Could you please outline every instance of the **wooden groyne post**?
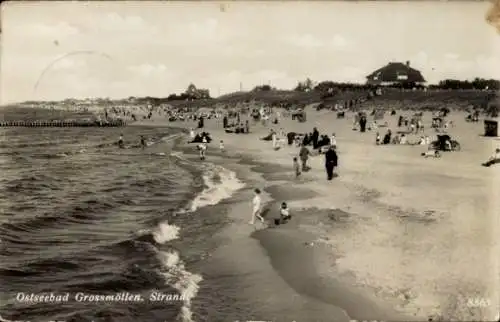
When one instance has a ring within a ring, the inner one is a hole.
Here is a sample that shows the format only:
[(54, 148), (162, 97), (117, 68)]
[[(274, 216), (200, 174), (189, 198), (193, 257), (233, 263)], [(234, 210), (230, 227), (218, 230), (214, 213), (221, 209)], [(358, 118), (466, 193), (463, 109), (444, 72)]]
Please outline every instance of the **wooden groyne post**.
[(0, 121), (0, 127), (119, 127), (126, 126), (127, 122), (122, 120), (104, 121), (71, 121), (57, 120), (47, 121), (49, 120), (41, 121), (18, 121), (13, 120), (9, 121)]

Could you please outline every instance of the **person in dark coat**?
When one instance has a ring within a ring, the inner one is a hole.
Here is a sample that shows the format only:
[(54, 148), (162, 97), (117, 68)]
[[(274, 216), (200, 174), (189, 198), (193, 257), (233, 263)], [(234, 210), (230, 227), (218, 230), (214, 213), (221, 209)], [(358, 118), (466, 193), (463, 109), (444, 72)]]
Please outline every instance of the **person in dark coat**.
[(327, 151), (326, 150), (325, 157), (325, 165), (327, 176), (327, 180), (332, 180), (333, 178), (333, 173), (334, 169), (338, 164), (338, 157), (335, 150), (331, 145)]
[(365, 116), (362, 116), (359, 121), (360, 128), (360, 132), (365, 132), (366, 130), (366, 126), (367, 120)]
[(385, 135), (383, 140), (383, 144), (386, 145), (386, 144), (390, 144), (391, 142), (392, 133), (390, 129), (389, 129)]
[(202, 117), (200, 117), (198, 123), (198, 128), (204, 128), (204, 118)]
[(288, 145), (292, 145), (294, 142), (294, 141), (296, 134), (295, 132), (290, 132), (288, 133), (287, 134), (287, 141)]
[(223, 118), (223, 128), (227, 128), (228, 126), (228, 118), (229, 117), (225, 116)]
[(316, 127), (314, 127), (311, 139), (312, 140), (313, 148), (313, 149), (317, 149), (318, 145), (319, 136), (319, 132)]
[(310, 138), (309, 134), (306, 133), (303, 138), (302, 144), (303, 146), (307, 146), (310, 142)]

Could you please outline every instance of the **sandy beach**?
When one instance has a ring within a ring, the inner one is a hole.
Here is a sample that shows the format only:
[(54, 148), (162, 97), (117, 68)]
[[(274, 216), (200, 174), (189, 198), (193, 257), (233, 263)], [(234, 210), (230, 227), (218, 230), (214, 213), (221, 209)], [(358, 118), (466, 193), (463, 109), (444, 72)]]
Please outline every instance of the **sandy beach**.
[[(450, 117), (455, 125), (447, 131), (462, 144), (462, 152), (446, 152), (440, 159), (425, 159), (419, 155), (426, 147), (396, 145), (376, 146), (374, 131), (363, 133), (352, 130), (352, 112), (344, 119), (337, 119), (333, 112), (308, 110), (308, 120), (302, 124), (285, 117), (278, 125), (251, 125), (251, 134), (231, 134), (223, 132), (221, 119), (206, 120), (204, 130), (210, 133), (213, 139), (208, 148), (207, 160), (235, 171), (247, 186), (239, 192), (240, 203), (228, 212), (233, 222), (222, 233), (228, 244), (211, 255), (211, 260), (218, 263), (213, 275), (224, 274), (219, 265), (222, 261), (229, 272), (249, 278), (241, 298), (252, 294), (262, 302), (262, 312), (276, 312), (271, 318), (258, 312), (248, 312), (247, 318), (281, 321), (286, 319), (325, 321), (329, 315), (339, 319), (374, 320), (491, 320), (497, 315), (499, 299), (494, 286), (498, 284), (497, 258), (498, 248), (496, 239), (498, 223), (494, 193), (498, 191), (497, 180), (500, 169), (480, 167), (499, 141), (482, 137), (482, 123), (465, 123), (463, 112), (452, 112)], [(271, 142), (260, 140), (272, 128), (301, 133), (310, 132), (315, 125), (322, 134), (336, 133), (339, 159), (338, 176), (331, 181), (326, 180), (322, 155), (310, 157), (311, 170), (295, 179), (292, 168), (292, 158), (298, 154), (298, 148), (286, 145), (278, 151), (272, 150)], [(254, 187), (264, 188), (268, 220), (278, 217), (279, 202), (287, 201), (294, 216), (289, 224), (263, 229), (249, 226), (251, 193)], [(192, 159), (197, 157), (196, 144), (189, 144), (184, 141), (176, 148)], [(148, 124), (194, 128), (194, 122), (170, 123), (155, 118)], [(425, 132), (432, 137), (436, 134), (430, 127), (431, 113), (424, 113)], [(390, 129), (396, 129), (397, 116), (386, 116)], [(490, 305), (471, 305), (471, 299), (485, 299)], [(224, 141), (227, 152), (217, 151), (220, 139)], [(289, 299), (293, 293), (293, 304)]]

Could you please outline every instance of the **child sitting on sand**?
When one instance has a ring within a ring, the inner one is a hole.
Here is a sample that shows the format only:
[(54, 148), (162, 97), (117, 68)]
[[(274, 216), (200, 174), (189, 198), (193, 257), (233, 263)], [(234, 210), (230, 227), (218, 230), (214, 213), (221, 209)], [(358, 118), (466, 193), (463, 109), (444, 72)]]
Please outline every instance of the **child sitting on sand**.
[(298, 162), (298, 158), (296, 157), (294, 157), (293, 160), (293, 166), (295, 173), (296, 178), (300, 176), (301, 174), (300, 166)]
[(286, 202), (282, 202), (280, 209), (280, 218), (276, 219), (275, 220), (275, 225), (278, 225), (286, 223), (287, 221), (291, 219), (291, 216), (289, 212), (289, 209)]

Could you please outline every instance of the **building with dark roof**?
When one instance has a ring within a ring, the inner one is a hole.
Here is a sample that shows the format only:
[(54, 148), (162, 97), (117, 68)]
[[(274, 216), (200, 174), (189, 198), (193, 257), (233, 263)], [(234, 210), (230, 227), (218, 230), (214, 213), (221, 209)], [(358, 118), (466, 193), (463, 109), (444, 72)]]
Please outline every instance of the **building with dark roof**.
[(210, 98), (209, 91), (208, 89), (197, 89), (195, 85), (191, 83), (188, 87), (185, 92), (185, 94), (191, 95), (193, 97), (198, 98), (196, 99)]
[(385, 66), (375, 71), (366, 77), (368, 85), (379, 85), (383, 86), (400, 84), (407, 83), (413, 83), (417, 85), (423, 85), (427, 82), (422, 75), (421, 72), (411, 67), (409, 61), (407, 61), (406, 64), (398, 62), (391, 62)]

